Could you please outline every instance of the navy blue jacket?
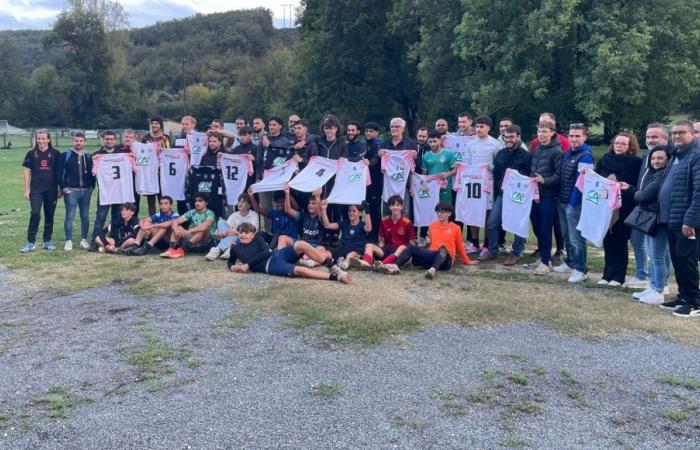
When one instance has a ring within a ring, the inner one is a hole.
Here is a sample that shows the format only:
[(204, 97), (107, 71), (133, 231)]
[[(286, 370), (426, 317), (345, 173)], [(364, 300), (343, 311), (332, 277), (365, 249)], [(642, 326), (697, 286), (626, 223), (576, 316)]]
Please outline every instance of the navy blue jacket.
[(672, 164), (677, 164), (671, 192), (670, 218), (668, 226), (670, 230), (679, 231), (683, 224), (700, 230), (700, 142), (694, 138), (685, 150), (678, 149), (670, 161), (664, 173), (664, 179)]

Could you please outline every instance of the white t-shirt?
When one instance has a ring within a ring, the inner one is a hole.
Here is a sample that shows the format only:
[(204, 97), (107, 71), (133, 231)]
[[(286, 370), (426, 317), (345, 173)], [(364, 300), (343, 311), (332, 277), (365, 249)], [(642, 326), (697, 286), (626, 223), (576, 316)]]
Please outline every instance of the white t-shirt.
[(443, 147), (455, 153), (455, 162), (462, 162), (468, 160), (468, 158), (466, 155), (468, 144), (476, 137), (473, 135), (469, 136), (465, 136), (448, 134), (444, 136)]
[(170, 149), (164, 149), (160, 154), (160, 175), (161, 191), (162, 195), (170, 196), (174, 200), (185, 200), (185, 182), (189, 165), (187, 153), (183, 148), (172, 148)]
[(318, 156), (312, 156), (307, 165), (300, 173), (295, 176), (289, 184), (289, 187), (302, 192), (312, 192), (324, 186), (336, 173), (338, 161)]
[(116, 154), (101, 154), (93, 157), (94, 165), (93, 170), (97, 178), (99, 189), (99, 197), (100, 205), (122, 204), (128, 202), (134, 202), (133, 175), (134, 167), (132, 154), (124, 153), (118, 153)]
[(440, 190), (446, 183), (435, 176), (421, 175), (413, 173), (411, 178), (413, 197), (413, 220), (414, 226), (419, 227), (429, 226), (432, 223), (437, 220), (437, 215), (435, 211), (435, 206), (439, 203), (440, 197)]
[(370, 172), (367, 166), (361, 161), (355, 162), (351, 162), (346, 159), (342, 158), (338, 161), (338, 168), (333, 189), (327, 199), (328, 203), (349, 205), (353, 205), (361, 204), (366, 198), (366, 192), (367, 186), (371, 184)]
[(226, 192), (227, 205), (235, 205), (239, 197), (244, 190), (247, 182), (248, 176), (253, 173), (253, 167), (249, 155), (241, 155), (225, 154), (221, 153), (219, 159), (219, 161)]
[(394, 150), (385, 150), (381, 158), (381, 169), (384, 174), (382, 198), (385, 202), (393, 195), (399, 195), (403, 198), (410, 173), (414, 170), (415, 163), (413, 157), (415, 150), (404, 150), (400, 151)]
[(251, 209), (245, 217), (241, 215), (240, 211), (236, 211), (231, 214), (227, 220), (227, 223), (230, 228), (237, 229), (238, 226), (243, 223), (249, 223), (255, 226), (258, 231), (260, 228), (260, 221), (258, 213), (252, 210)]
[(464, 224), (481, 227), (485, 226), (486, 212), (488, 208), (490, 187), (489, 181), (490, 173), (486, 167), (480, 166), (469, 166), (462, 164), (458, 164), (453, 189), (457, 191), (455, 210), (455, 220), (463, 222)]
[(529, 233), (530, 214), (533, 200), (539, 202), (539, 191), (536, 181), (532, 178), (520, 174), (517, 170), (507, 169), (504, 178), (502, 186), (503, 191), (502, 196), (502, 228), (505, 230), (523, 238), (527, 238)]
[(468, 143), (467, 142), (464, 163), (474, 166), (485, 164), (492, 168), (494, 163), (494, 154), (504, 147), (495, 137), (488, 136), (484, 139), (474, 136)]
[(158, 165), (157, 143), (132, 143), (130, 147), (134, 160), (136, 168), (135, 177), (135, 188), (137, 193), (143, 195), (151, 195), (160, 193), (158, 175)]
[(297, 168), (298, 164), (294, 159), (290, 159), (283, 164), (264, 171), (262, 180), (250, 186), (255, 193), (263, 192), (278, 191), (283, 189), (285, 184), (290, 180)]
[(621, 194), (619, 184), (601, 176), (587, 167), (579, 176), (576, 183), (576, 188), (582, 192), (582, 207), (581, 214), (577, 229), (581, 231), (581, 235), (598, 247), (602, 247), (604, 238), (610, 227), (613, 211), (621, 207)]
[(206, 152), (208, 147), (208, 137), (206, 133), (196, 132), (193, 131), (187, 134), (186, 143), (190, 153), (190, 157), (191, 165), (196, 166), (200, 165), (201, 160), (203, 156)]

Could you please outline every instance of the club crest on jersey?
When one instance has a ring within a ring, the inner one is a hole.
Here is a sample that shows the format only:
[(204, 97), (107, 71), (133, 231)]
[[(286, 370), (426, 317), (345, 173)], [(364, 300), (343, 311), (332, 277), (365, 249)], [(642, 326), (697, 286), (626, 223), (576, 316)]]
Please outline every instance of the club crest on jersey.
[(594, 190), (591, 190), (586, 193), (586, 199), (591, 202), (597, 205), (600, 201), (601, 197), (598, 191)]
[(212, 182), (207, 182), (203, 181), (198, 184), (198, 192), (211, 192), (211, 190)]
[(358, 173), (356, 167), (353, 167), (353, 172), (352, 174), (348, 176), (348, 182), (353, 183), (353, 182), (357, 182), (361, 180), (361, 174)]
[(285, 158), (283, 157), (276, 157), (273, 161), (273, 167), (279, 166), (285, 163)]
[(203, 149), (202, 146), (198, 145), (194, 145), (193, 147), (192, 145), (191, 152), (193, 154), (198, 154), (202, 153)]
[(405, 179), (405, 175), (402, 173), (404, 172), (395, 172), (391, 177), (393, 180), (398, 181), (404, 181)]
[(136, 164), (140, 166), (149, 166), (150, 164), (150, 158), (146, 155), (144, 154), (143, 150), (140, 150), (140, 153), (136, 160)]
[(521, 192), (513, 192), (511, 195), (511, 201), (518, 203), (522, 203), (524, 202), (525, 194)]
[(430, 196), (430, 191), (427, 183), (423, 182), (421, 185), (420, 189), (418, 192), (418, 197), (421, 198), (429, 198)]

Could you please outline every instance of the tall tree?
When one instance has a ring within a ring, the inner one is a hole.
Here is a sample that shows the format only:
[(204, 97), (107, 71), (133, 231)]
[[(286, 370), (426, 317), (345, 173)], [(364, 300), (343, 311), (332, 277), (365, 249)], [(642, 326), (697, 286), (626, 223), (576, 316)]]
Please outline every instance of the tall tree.
[(24, 92), (24, 76), (22, 71), (19, 53), (7, 37), (0, 41), (0, 60), (2, 63), (0, 66), (0, 99), (0, 117), (12, 121), (18, 121), (22, 102), (22, 96)]

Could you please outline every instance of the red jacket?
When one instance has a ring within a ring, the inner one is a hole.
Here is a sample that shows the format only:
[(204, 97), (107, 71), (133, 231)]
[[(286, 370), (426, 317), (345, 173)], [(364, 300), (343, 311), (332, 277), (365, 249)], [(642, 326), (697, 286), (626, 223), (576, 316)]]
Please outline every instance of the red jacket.
[[(571, 148), (571, 145), (567, 137), (559, 133), (555, 133), (555, 136), (558, 136), (558, 138), (564, 153), (568, 153)], [(538, 137), (534, 137), (536, 138), (531, 142), (529, 150), (531, 154), (539, 144), (540, 141)]]

